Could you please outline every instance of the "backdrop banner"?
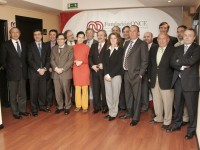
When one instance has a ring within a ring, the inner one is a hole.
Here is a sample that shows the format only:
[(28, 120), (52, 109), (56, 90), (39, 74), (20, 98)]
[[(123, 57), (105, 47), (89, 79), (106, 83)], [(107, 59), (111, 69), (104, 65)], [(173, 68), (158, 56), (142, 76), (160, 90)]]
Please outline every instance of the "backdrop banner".
[[(122, 30), (122, 27), (127, 26), (134, 25), (138, 25), (140, 29), (140, 38), (143, 38), (143, 34), (148, 31), (152, 32), (155, 38), (158, 35), (159, 31), (159, 24), (164, 21), (168, 22), (170, 26), (169, 35), (174, 36), (176, 36), (176, 32), (178, 24), (181, 21), (173, 19), (177, 17), (176, 15), (175, 17), (163, 10), (154, 8), (134, 8), (132, 9), (126, 9), (104, 10), (100, 10), (72, 12), (65, 12), (60, 14), (61, 30), (63, 32), (70, 29), (75, 34), (75, 36), (78, 31), (84, 31), (84, 33), (87, 28), (92, 28), (96, 32), (102, 29), (106, 30), (108, 36), (111, 32), (111, 28), (114, 26), (119, 26)], [(179, 9), (177, 9), (177, 14), (174, 15), (181, 14)]]

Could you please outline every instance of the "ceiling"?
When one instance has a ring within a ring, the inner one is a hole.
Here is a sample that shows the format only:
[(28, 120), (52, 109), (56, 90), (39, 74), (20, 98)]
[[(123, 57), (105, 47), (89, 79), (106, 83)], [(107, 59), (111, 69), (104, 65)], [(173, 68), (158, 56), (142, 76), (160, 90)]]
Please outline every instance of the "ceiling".
[[(0, 2), (3, 1), (8, 1), (5, 5), (23, 8), (26, 9), (35, 10), (52, 14), (58, 14), (62, 11), (66, 11), (83, 10), (105, 9), (125, 8), (144, 7), (154, 7), (181, 6), (195, 6), (199, 0), (170, 0), (172, 1), (171, 3), (167, 2), (169, 0), (100, 0), (102, 1), (94, 0), (0, 0)], [(68, 9), (67, 5), (69, 4), (67, 3), (78, 3), (78, 9)]]

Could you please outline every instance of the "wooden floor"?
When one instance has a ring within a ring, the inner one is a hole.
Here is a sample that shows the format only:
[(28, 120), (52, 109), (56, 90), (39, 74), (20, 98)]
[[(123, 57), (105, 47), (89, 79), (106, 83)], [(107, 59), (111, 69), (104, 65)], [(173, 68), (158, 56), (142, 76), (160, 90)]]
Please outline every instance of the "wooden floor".
[(74, 112), (72, 107), (70, 115), (66, 116), (63, 113), (59, 114), (54, 114), (55, 106), (50, 113), (40, 112), (38, 117), (25, 117), (21, 120), (15, 120), (12, 116), (9, 108), (3, 108), (3, 119), (4, 129), (0, 130), (0, 150), (197, 150), (197, 146), (196, 137), (191, 140), (185, 140), (184, 138), (186, 131), (186, 127), (184, 127), (179, 131), (172, 133), (167, 133), (161, 129), (161, 124), (152, 125), (147, 122), (151, 119), (151, 112), (146, 112), (141, 115), (141, 120), (137, 126), (133, 127), (129, 126), (130, 120), (121, 120), (118, 118), (115, 120), (110, 122), (104, 119), (105, 114), (99, 113), (94, 115), (91, 108), (88, 113), (84, 114), (81, 112)]

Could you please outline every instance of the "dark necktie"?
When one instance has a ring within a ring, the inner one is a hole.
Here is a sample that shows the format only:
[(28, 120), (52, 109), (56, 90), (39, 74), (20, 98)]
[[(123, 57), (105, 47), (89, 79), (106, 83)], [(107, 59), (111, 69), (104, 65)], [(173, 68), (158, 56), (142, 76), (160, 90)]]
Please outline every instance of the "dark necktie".
[(40, 55), (41, 58), (41, 54), (42, 48), (41, 47), (41, 43), (38, 43), (38, 48)]
[(131, 50), (133, 46), (133, 41), (130, 41), (130, 43), (126, 54), (124, 58), (123, 66), (125, 70), (128, 70), (128, 63), (127, 60), (129, 59), (127, 59)]
[(100, 42), (98, 50), (99, 54), (100, 53), (102, 48), (102, 44)]
[(20, 58), (21, 54), (21, 51), (18, 41), (16, 42), (17, 46), (17, 52)]

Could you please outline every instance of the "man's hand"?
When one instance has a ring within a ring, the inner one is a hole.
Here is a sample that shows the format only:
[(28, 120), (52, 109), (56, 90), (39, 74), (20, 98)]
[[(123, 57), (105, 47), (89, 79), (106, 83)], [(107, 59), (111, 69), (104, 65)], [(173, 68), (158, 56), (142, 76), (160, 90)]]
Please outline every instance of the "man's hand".
[(49, 68), (49, 72), (52, 72), (53, 71), (52, 68)]
[(44, 75), (44, 74), (46, 70), (42, 68), (42, 69), (39, 70), (39, 73), (41, 76)]
[(92, 68), (96, 73), (99, 69), (98, 65), (93, 65)]
[(75, 66), (80, 66), (83, 62), (78, 60), (76, 60), (73, 62), (77, 65)]
[(111, 76), (110, 78), (109, 74), (108, 74), (104, 76), (104, 79), (107, 81), (111, 82)]
[(98, 68), (102, 70), (103, 68), (103, 64), (101, 63), (98, 65), (100, 67)]

